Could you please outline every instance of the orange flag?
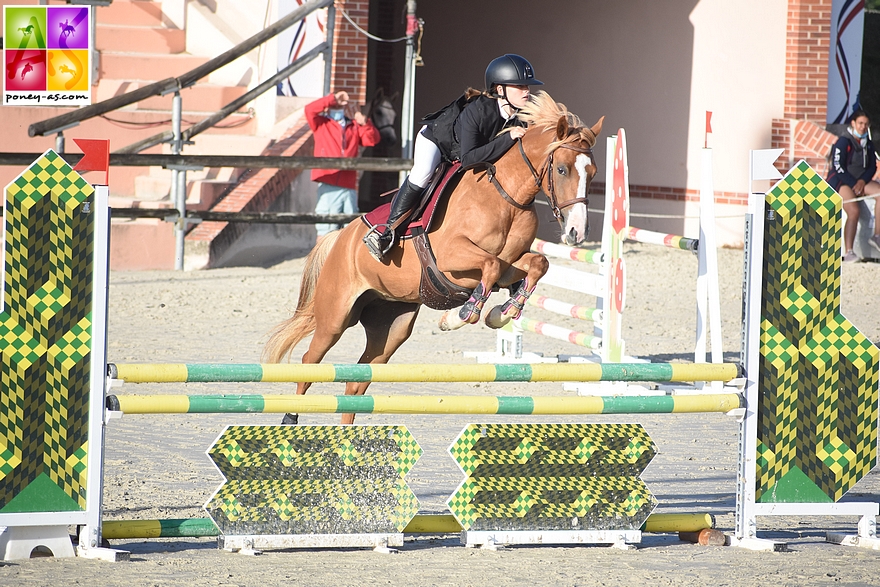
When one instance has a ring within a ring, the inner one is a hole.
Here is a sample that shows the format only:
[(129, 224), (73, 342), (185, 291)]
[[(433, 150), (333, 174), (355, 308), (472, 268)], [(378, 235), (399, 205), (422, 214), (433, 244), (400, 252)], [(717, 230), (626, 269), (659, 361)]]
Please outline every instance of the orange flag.
[(82, 150), (84, 155), (80, 161), (72, 169), (82, 171), (105, 171), (105, 185), (109, 185), (109, 139), (79, 139), (73, 138), (74, 143)]
[(712, 133), (711, 124), (712, 111), (706, 111), (706, 122), (704, 140), (704, 148), (707, 148), (708, 144), (708, 134)]

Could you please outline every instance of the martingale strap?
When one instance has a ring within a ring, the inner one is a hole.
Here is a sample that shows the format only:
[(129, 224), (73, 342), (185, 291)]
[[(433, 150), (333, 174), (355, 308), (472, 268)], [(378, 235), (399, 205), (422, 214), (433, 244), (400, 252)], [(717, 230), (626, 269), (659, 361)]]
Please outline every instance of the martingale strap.
[(521, 204), (515, 200), (505, 191), (496, 178), (496, 169), (494, 165), (490, 163), (491, 164), (487, 164), (486, 173), (488, 180), (496, 189), (502, 197), (502, 198), (515, 207), (521, 210), (528, 210), (534, 202), (534, 195), (527, 204)]

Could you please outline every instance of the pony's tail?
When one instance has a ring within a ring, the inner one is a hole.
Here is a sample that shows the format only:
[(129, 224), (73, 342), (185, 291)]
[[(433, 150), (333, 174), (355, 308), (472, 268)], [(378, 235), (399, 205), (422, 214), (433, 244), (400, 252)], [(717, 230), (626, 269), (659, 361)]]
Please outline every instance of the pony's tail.
[(306, 337), (316, 330), (316, 322), (314, 314), (314, 296), (319, 275), (329, 253), (339, 235), (339, 231), (334, 231), (324, 236), (307, 257), (305, 262), (296, 309), (292, 317), (279, 324), (271, 333), (262, 353), (262, 361), (268, 363), (277, 363), (289, 355), (294, 347)]

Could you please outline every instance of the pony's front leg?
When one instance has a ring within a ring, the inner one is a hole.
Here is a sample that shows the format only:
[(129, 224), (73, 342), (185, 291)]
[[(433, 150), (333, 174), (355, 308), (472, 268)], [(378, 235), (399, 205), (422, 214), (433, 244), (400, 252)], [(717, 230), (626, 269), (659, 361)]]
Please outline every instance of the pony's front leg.
[(438, 259), (438, 268), (442, 271), (447, 272), (465, 271), (478, 268), (481, 276), (480, 281), (465, 304), (458, 311), (448, 310), (442, 315), (439, 324), (440, 329), (446, 331), (457, 329), (466, 324), (473, 324), (479, 321), (485, 303), (491, 294), (492, 288), (498, 281), (501, 276), (502, 270), (501, 261), (495, 256), (487, 253), (466, 239), (461, 242), (452, 242), (448, 248), (457, 252), (454, 259), (451, 255), (445, 259), (442, 266)]
[(473, 324), (479, 321), (483, 307), (492, 291), (485, 286), (482, 280), (472, 293), (468, 301), (457, 310), (447, 310), (441, 317), (439, 324), (440, 329), (444, 331), (454, 330), (459, 328), (466, 324)]
[(493, 307), (485, 318), (485, 324), (491, 328), (502, 328), (511, 320), (519, 318), (528, 299), (534, 291), (540, 278), (544, 276), (549, 268), (549, 263), (543, 255), (534, 253), (527, 253), (512, 265), (510, 269), (502, 278), (501, 282), (514, 281), (518, 275), (525, 271), (526, 276), (520, 280), (518, 289), (511, 293), (511, 297), (501, 305)]

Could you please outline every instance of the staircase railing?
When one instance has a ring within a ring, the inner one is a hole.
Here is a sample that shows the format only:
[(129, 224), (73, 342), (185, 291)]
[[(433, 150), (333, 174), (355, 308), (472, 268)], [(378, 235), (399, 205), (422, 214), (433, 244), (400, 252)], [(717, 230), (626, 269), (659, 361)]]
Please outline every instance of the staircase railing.
[[(154, 96), (161, 96), (190, 87), (203, 78), (247, 53), (295, 24), (316, 10), (329, 6), (331, 13), (328, 18), (327, 42), (319, 46), (325, 54), (325, 69), (324, 90), (329, 93), (330, 79), (329, 74), (332, 55), (332, 39), (335, 14), (334, 0), (309, 0), (286, 16), (227, 51), (203, 64), (175, 78), (168, 78), (147, 85), (126, 93), (78, 109), (64, 114), (31, 124), (28, 128), (28, 133), (31, 137), (48, 135), (62, 132), (77, 125), (83, 121), (113, 111)], [(316, 55), (306, 54), (303, 58), (313, 59)]]
[[(333, 38), (335, 23), (335, 0), (309, 0), (281, 19), (220, 55), (176, 78), (168, 78), (68, 113), (31, 124), (27, 130), (30, 137), (58, 133), (56, 144), (63, 145), (63, 131), (73, 127), (86, 120), (151, 97), (174, 93), (172, 104), (172, 129), (123, 148), (125, 153), (134, 153), (160, 143), (169, 143), (173, 154), (178, 155), (193, 136), (215, 125), (247, 103), (275, 86), (277, 82), (289, 76), (321, 54), (325, 56), (324, 95), (330, 92)], [(242, 96), (231, 102), (215, 113), (184, 131), (181, 129), (182, 113), (181, 91), (274, 37), (315, 11), (324, 7), (328, 8), (326, 41), (313, 49)], [(185, 234), (189, 221), (186, 214), (186, 172), (193, 168), (184, 164), (165, 165), (172, 173), (171, 196), (179, 215), (175, 223), (175, 268), (182, 271), (184, 263)]]

